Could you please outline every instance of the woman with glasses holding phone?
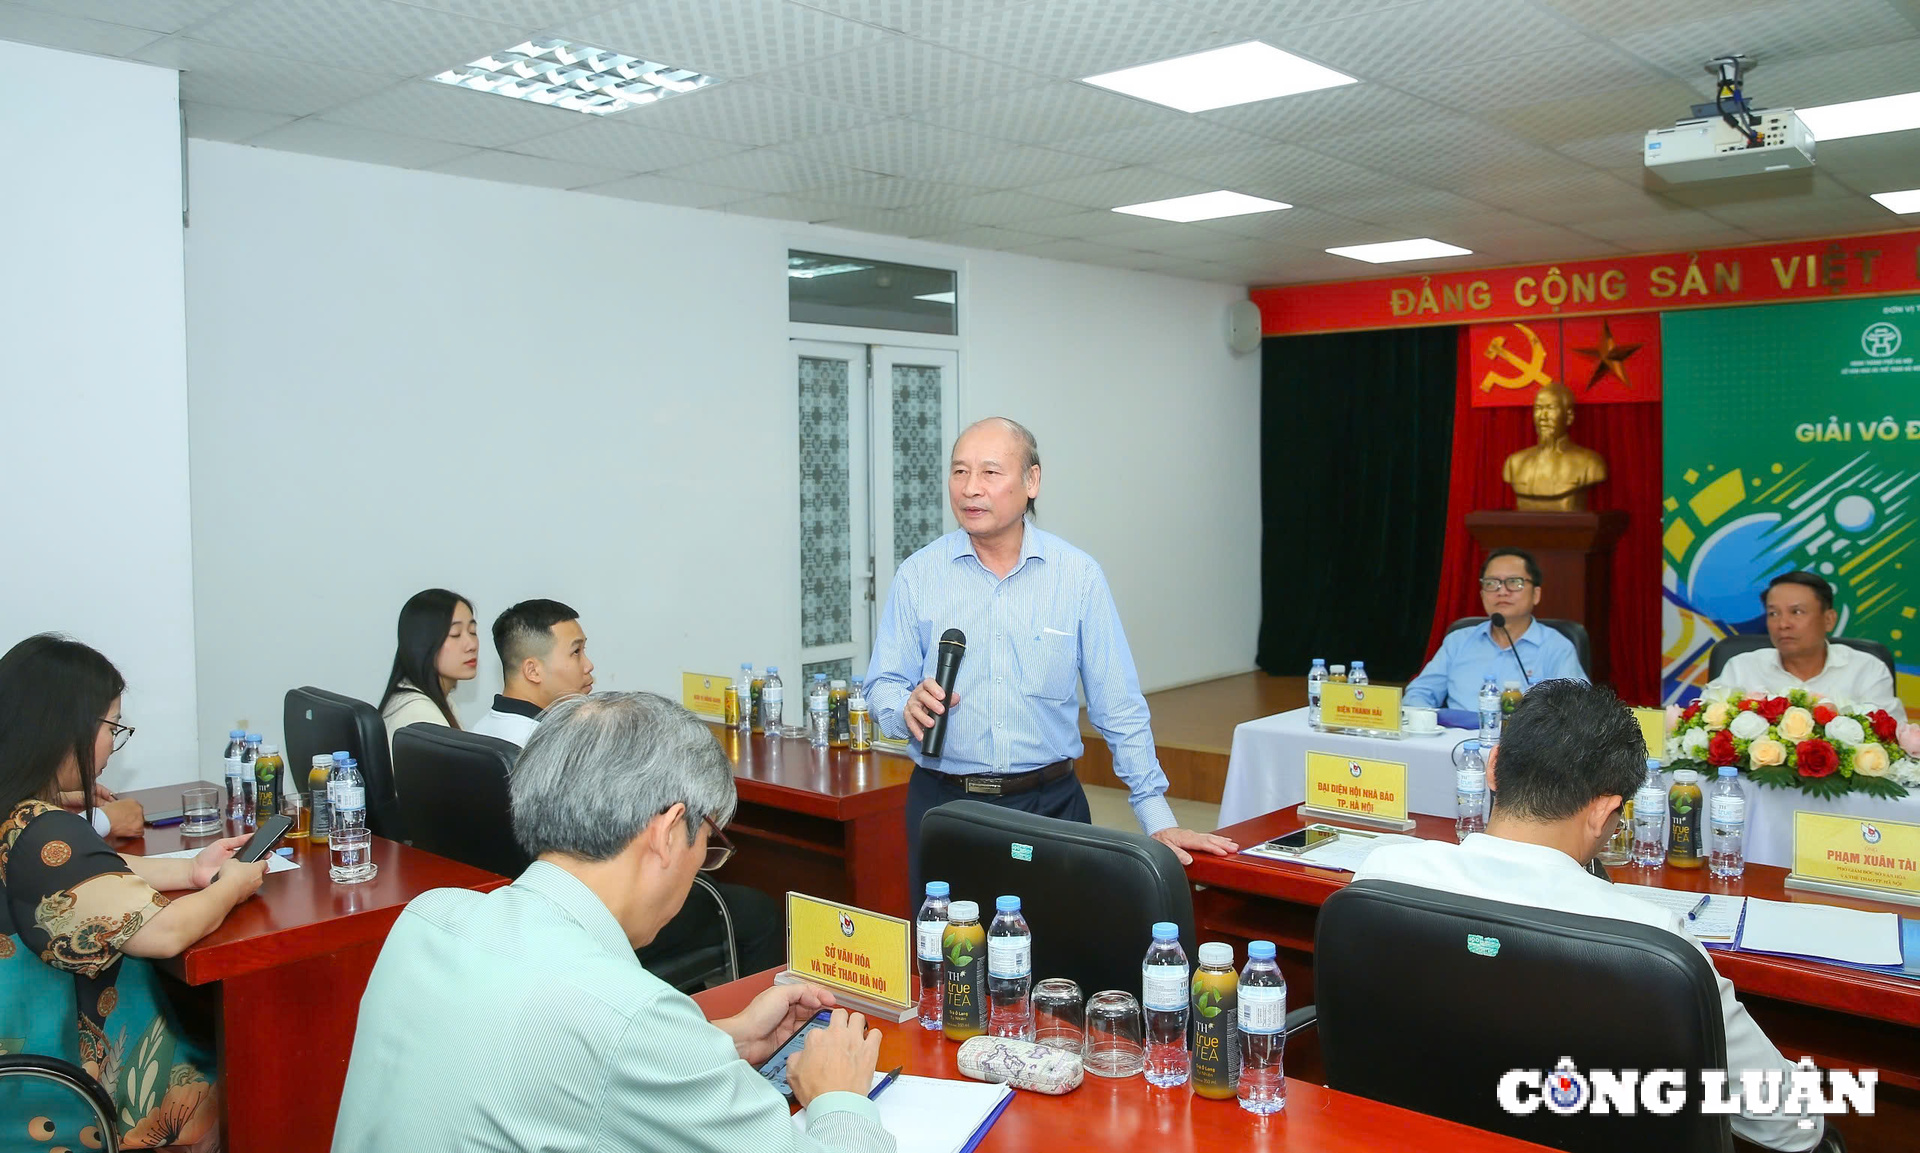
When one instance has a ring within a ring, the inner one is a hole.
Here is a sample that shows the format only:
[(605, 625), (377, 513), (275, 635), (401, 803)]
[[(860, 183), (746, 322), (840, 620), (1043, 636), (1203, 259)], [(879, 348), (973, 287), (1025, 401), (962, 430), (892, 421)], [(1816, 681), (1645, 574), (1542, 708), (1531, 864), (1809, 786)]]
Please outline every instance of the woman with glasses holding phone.
[(1492, 549), (1483, 565), (1479, 587), (1488, 619), (1452, 629), (1421, 673), (1407, 685), (1402, 698), (1404, 705), (1477, 711), (1480, 686), (1489, 676), (1500, 686), (1511, 680), (1525, 689), (1540, 681), (1557, 679), (1588, 680), (1572, 641), (1552, 627), (1540, 623), (1533, 615), (1541, 599), (1541, 570), (1532, 554), (1516, 548)]
[[(210, 1047), (186, 1030), (148, 961), (176, 956), (218, 926), (230, 910), (258, 890), (267, 866), (229, 860), (247, 838), (217, 840), (191, 860), (117, 854), (85, 818), (58, 804), (65, 793), (95, 798), (99, 772), (134, 732), (121, 718), (122, 676), (101, 653), (76, 641), (45, 633), (23, 640), (0, 658), (0, 898), (0, 1037), (18, 1038), (21, 1051), (64, 1058), (89, 1072), (114, 1098), (123, 1149), (178, 1145), (204, 1151), (219, 1148), (218, 1105)], [(56, 1146), (101, 1148), (102, 1139), (84, 1118), (53, 1111), (33, 1118), (34, 1138)], [(186, 892), (171, 901), (163, 892)]]

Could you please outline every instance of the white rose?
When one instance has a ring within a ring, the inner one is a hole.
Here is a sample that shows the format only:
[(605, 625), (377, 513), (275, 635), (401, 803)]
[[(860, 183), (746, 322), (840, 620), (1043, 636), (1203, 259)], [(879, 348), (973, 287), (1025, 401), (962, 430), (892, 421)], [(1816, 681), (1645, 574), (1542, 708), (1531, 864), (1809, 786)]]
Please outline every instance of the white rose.
[(1741, 740), (1752, 741), (1766, 734), (1769, 726), (1765, 718), (1757, 713), (1748, 711), (1739, 713), (1728, 727), (1733, 736)]
[(1910, 788), (1920, 787), (1920, 762), (1904, 758), (1892, 765), (1890, 775), (1901, 785)]
[(1866, 738), (1864, 729), (1858, 721), (1849, 716), (1839, 716), (1825, 725), (1825, 734), (1829, 740), (1841, 742), (1850, 746), (1857, 746), (1863, 743)]
[(1697, 754), (1703, 752), (1706, 748), (1710, 739), (1709, 733), (1705, 730), (1696, 728), (1688, 731), (1682, 738), (1681, 743), (1683, 751), (1689, 754)]

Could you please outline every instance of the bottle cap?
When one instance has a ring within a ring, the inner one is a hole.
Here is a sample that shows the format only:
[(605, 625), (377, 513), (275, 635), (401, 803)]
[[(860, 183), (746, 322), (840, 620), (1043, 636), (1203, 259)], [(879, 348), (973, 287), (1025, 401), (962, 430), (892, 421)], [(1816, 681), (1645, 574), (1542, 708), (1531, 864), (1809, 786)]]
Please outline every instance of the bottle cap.
[(1462, 742), (1461, 747), (1464, 751), (1478, 753), (1481, 749), (1481, 742), (1476, 739), (1470, 739)]
[(742, 662), (740, 668), (749, 671), (753, 668), (751, 662)]
[(330, 754), (315, 754), (311, 760), (313, 767), (331, 767), (334, 762), (334, 757)]
[(1681, 769), (1675, 771), (1673, 775), (1674, 783), (1683, 784), (1696, 783), (1699, 778), (1697, 772), (1691, 769)]
[(834, 679), (830, 681), (830, 687), (837, 690), (846, 689), (848, 681), (840, 679)]
[(1738, 773), (1737, 767), (1730, 765), (1719, 766), (1718, 775), (1721, 779), (1737, 777)]
[(1330, 670), (1337, 672), (1345, 672), (1347, 667), (1343, 664), (1335, 664), (1330, 666)]
[(1357, 669), (1364, 667), (1364, 661), (1356, 659), (1352, 663), (1352, 667)]
[(996, 911), (1004, 913), (1014, 913), (1021, 911), (1021, 901), (1019, 897), (1014, 895), (1003, 895), (996, 898)]
[(1205, 942), (1198, 947), (1198, 958), (1201, 965), (1215, 968), (1231, 966), (1234, 958), (1233, 948), (1230, 944), (1222, 942)]
[(1274, 943), (1270, 941), (1252, 941), (1248, 947), (1248, 960), (1271, 960), (1275, 958), (1276, 950)]
[(1155, 940), (1178, 940), (1178, 926), (1171, 922), (1155, 922), (1152, 927), (1153, 936)]
[(773, 675), (777, 674), (778, 670), (777, 666), (768, 665), (767, 672), (769, 675)]
[(816, 683), (824, 683), (828, 680), (826, 674), (822, 673), (815, 673), (812, 680)]
[(970, 921), (977, 921), (979, 916), (979, 908), (977, 902), (964, 900), (956, 900), (951, 903), (949, 910), (949, 923), (958, 923)]
[(234, 729), (229, 732), (230, 740), (237, 739), (244, 740), (246, 735), (245, 731), (240, 729)]
[(1509, 689), (1521, 689), (1521, 682), (1512, 680), (1506, 680), (1504, 683), (1504, 688)]
[(925, 886), (926, 896), (944, 898), (950, 894), (949, 883), (942, 881), (928, 881)]
[(1325, 665), (1325, 659), (1323, 658), (1312, 658), (1312, 665)]
[(261, 747), (261, 756), (276, 756), (281, 752), (278, 746), (269, 742)]
[(1646, 758), (1646, 765), (1649, 770), (1656, 772), (1660, 770), (1662, 766), (1659, 758), (1653, 757)]
[(262, 741), (263, 738), (261, 734), (256, 732), (247, 732), (244, 737), (248, 742), (252, 742), (256, 743)]

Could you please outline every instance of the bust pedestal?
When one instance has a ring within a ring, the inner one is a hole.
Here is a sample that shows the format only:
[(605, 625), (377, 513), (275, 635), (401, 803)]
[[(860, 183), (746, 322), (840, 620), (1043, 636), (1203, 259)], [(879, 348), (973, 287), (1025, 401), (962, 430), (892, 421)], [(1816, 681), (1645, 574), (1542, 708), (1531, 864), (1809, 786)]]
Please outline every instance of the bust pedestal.
[(1468, 513), (1464, 519), (1469, 533), (1485, 550), (1515, 546), (1533, 554), (1542, 569), (1542, 596), (1536, 616), (1576, 620), (1586, 627), (1592, 643), (1592, 678), (1596, 683), (1610, 681), (1610, 596), (1612, 553), (1627, 524), (1627, 513), (1619, 510), (1570, 512), (1484, 510)]

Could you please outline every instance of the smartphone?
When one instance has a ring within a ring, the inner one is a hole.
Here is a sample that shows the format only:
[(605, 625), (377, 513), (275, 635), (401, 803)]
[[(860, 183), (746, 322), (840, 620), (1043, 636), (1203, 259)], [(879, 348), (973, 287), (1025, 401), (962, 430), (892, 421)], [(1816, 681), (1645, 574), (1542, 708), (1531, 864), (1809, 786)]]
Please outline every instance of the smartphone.
[(1297, 856), (1339, 836), (1342, 831), (1331, 826), (1314, 824), (1266, 842), (1264, 848), (1286, 855)]
[(759, 1067), (759, 1071), (784, 1097), (792, 1098), (792, 1091), (788, 1081), (786, 1066), (789, 1058), (803, 1048), (808, 1034), (813, 1030), (827, 1025), (831, 1019), (831, 1010), (822, 1010), (805, 1023), (764, 1063)]
[(275, 815), (262, 822), (253, 836), (235, 855), (234, 859), (244, 863), (255, 863), (266, 855), (293, 825), (293, 819), (285, 815)]

